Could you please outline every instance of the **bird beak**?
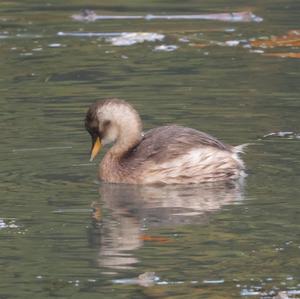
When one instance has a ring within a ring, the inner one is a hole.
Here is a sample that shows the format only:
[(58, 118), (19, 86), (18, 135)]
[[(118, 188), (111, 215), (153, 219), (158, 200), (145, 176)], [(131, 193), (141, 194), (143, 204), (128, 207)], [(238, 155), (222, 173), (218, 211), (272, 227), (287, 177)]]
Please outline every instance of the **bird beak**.
[(101, 142), (99, 137), (98, 137), (94, 140), (93, 141), (91, 152), (91, 154), (90, 161), (94, 161), (93, 160), (97, 155), (99, 152), (101, 148)]

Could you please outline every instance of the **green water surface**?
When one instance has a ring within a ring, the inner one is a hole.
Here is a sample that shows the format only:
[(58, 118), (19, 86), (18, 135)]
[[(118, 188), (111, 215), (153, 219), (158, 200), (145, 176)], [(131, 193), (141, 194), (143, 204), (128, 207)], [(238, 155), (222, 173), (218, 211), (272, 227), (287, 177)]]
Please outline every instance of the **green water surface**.
[[(298, 47), (267, 49), (249, 47), (249, 40), (262, 37), (279, 36), (299, 28), (299, 1), (198, 1), (194, 0), (182, 1), (82, 1), (0, 1), (0, 91), (0, 129), (1, 135), (0, 158), (0, 298), (215, 298), (273, 298), (281, 291), (300, 291), (300, 183), (299, 176), (300, 138), (262, 137), (266, 134), (279, 131), (300, 132), (299, 112), (299, 59), (264, 56), (266, 52), (300, 52)], [(137, 187), (100, 184), (97, 180), (97, 162), (89, 163), (90, 136), (84, 131), (83, 120), (88, 106), (97, 99), (120, 97), (134, 105), (140, 113), (146, 129), (170, 123), (185, 125), (207, 132), (231, 144), (253, 143), (244, 156), (249, 175), (242, 186), (216, 187), (193, 186)], [(214, 13), (250, 10), (265, 20), (259, 23), (236, 23), (212, 21), (183, 20), (111, 20), (91, 22), (77, 22), (70, 17), (87, 7), (102, 15), (126, 15)], [(114, 46), (108, 38), (82, 36), (59, 36), (58, 32), (104, 33), (149, 32), (165, 35), (162, 41), (145, 42), (128, 46)], [(155, 46), (176, 45), (175, 51), (156, 51)], [(145, 272), (156, 272), (147, 280), (138, 277)], [(239, 45), (231, 46), (225, 41), (239, 41)]]

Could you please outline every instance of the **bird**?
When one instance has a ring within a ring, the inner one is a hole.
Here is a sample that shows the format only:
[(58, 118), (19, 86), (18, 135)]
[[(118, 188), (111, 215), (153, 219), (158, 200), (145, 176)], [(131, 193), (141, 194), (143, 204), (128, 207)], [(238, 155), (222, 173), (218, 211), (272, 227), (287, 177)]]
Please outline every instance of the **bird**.
[(208, 134), (194, 129), (174, 124), (154, 128), (143, 133), (141, 118), (135, 108), (124, 100), (116, 98), (109, 98), (92, 104), (88, 109), (85, 119), (85, 127), (92, 139), (91, 157), (90, 161), (94, 160), (103, 145), (113, 144), (105, 154), (99, 166), (99, 177), (103, 182), (112, 183), (137, 184), (143, 185), (152, 184), (195, 184), (217, 182), (231, 182), (236, 181), (245, 176), (245, 166), (240, 156), (246, 144), (235, 146), (228, 145)]

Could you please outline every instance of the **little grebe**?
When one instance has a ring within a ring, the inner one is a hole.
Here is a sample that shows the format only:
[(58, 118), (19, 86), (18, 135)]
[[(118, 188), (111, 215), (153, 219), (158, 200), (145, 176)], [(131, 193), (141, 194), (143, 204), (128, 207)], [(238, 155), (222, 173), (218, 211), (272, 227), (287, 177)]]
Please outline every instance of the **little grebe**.
[(98, 153), (102, 145), (114, 143), (105, 155), (100, 164), (99, 175), (103, 181), (113, 183), (146, 184), (162, 183), (167, 184), (185, 184), (237, 180), (244, 175), (244, 164), (238, 155), (242, 151), (243, 145), (237, 146), (230, 146), (205, 133), (190, 128), (172, 125), (155, 128), (145, 133), (142, 132), (142, 123), (138, 113), (131, 105), (121, 99), (108, 99), (91, 105), (86, 115), (85, 126), (92, 138), (91, 161)]

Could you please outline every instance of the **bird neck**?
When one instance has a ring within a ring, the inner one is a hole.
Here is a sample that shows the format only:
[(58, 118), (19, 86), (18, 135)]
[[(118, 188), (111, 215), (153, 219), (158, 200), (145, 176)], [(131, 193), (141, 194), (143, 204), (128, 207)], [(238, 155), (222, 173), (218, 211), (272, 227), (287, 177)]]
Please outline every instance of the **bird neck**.
[(139, 118), (131, 118), (129, 122), (124, 119), (118, 126), (118, 130), (119, 132), (118, 137), (115, 143), (110, 150), (110, 154), (118, 158), (122, 157), (125, 154), (134, 147), (138, 144), (139, 144), (142, 138), (142, 131), (141, 122)]

